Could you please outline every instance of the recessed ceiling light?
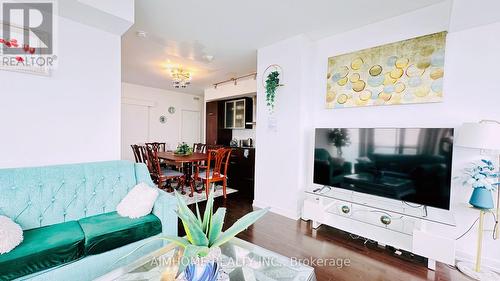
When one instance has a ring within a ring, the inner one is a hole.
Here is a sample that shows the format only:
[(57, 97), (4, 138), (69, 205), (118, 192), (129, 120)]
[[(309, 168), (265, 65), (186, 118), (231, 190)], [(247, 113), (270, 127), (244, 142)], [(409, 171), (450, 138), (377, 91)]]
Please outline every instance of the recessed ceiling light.
[(136, 36), (140, 38), (146, 38), (147, 36), (147, 32), (141, 30), (136, 32)]

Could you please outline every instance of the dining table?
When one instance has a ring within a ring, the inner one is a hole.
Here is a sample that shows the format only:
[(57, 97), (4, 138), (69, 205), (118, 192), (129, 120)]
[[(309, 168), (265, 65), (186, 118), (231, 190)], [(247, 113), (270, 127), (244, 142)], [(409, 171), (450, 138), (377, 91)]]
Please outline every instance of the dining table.
[[(165, 151), (161, 152), (158, 152), (158, 158), (164, 160), (168, 162), (175, 163), (181, 166), (185, 177), (185, 183), (184, 181), (185, 186), (190, 187), (193, 182), (194, 189), (199, 193), (201, 193), (201, 190), (197, 190), (194, 184), (194, 179), (192, 178), (193, 170), (193, 164), (199, 162), (208, 160), (208, 153), (193, 152), (192, 154), (188, 155), (180, 155), (176, 154), (172, 151)], [(193, 191), (192, 189), (189, 195), (191, 198), (193, 195)]]

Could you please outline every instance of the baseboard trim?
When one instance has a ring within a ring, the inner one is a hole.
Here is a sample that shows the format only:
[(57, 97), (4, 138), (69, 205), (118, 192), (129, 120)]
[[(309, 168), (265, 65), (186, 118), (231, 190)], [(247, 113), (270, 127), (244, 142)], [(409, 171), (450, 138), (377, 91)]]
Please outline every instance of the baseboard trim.
[[(483, 257), (481, 261), (482, 266), (494, 271), (500, 273), (500, 260)], [(475, 255), (460, 251), (456, 251), (456, 261), (466, 261), (470, 262), (475, 263)]]
[(255, 200), (254, 200), (252, 205), (257, 208), (266, 208), (271, 206), (270, 211), (276, 214), (289, 218), (293, 220), (298, 220), (300, 217), (298, 213), (291, 210), (276, 207), (272, 207), (271, 204)]

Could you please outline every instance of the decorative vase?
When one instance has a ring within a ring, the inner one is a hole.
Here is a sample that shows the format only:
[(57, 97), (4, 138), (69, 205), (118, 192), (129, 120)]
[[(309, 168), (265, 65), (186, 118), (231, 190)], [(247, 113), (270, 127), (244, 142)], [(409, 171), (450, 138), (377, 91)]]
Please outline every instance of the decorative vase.
[(481, 187), (477, 187), (476, 189), (475, 187), (469, 202), (470, 204), (476, 208), (483, 209), (492, 209), (494, 208), (494, 204), (492, 196), (490, 191), (486, 189)]
[(208, 261), (201, 263), (192, 263), (186, 267), (184, 274), (186, 281), (216, 281), (218, 277), (219, 273), (219, 267), (218, 263), (214, 260)]
[(337, 157), (340, 158), (342, 158), (343, 155), (342, 146), (336, 146)]
[(218, 280), (220, 267), (217, 262), (221, 255), (221, 249), (218, 247), (211, 249), (206, 257), (201, 257), (193, 259), (189, 265), (186, 268), (184, 272), (184, 279), (187, 281), (214, 281)]
[(331, 158), (333, 163), (337, 166), (340, 167), (342, 167), (344, 165), (345, 161), (345, 159), (341, 157), (333, 157), (335, 158)]

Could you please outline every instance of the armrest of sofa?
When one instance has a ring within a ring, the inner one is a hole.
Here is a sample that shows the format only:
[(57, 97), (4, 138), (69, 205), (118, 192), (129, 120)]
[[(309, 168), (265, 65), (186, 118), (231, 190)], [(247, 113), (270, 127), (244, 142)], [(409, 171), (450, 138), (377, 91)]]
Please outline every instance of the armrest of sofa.
[[(178, 223), (176, 211), (177, 207), (177, 201), (173, 195), (169, 194), (162, 190), (159, 190), (159, 195), (157, 199), (153, 208), (153, 214), (159, 218), (162, 224), (162, 235), (171, 235), (178, 236), (177, 227), (177, 223)], [(150, 176), (149, 172), (145, 164), (141, 163), (135, 163), (135, 170), (137, 183), (143, 182), (153, 187), (156, 186), (152, 180)]]
[(153, 214), (157, 216), (160, 220), (162, 224), (162, 234), (165, 235), (178, 236), (178, 221), (176, 212), (177, 208), (177, 203), (175, 198), (173, 195), (169, 194), (162, 190), (159, 190), (159, 195), (157, 199), (153, 208)]
[(145, 164), (143, 163), (134, 163), (135, 165), (135, 170), (136, 182), (139, 183), (143, 182), (151, 186), (155, 186), (154, 182), (152, 180), (149, 172)]

